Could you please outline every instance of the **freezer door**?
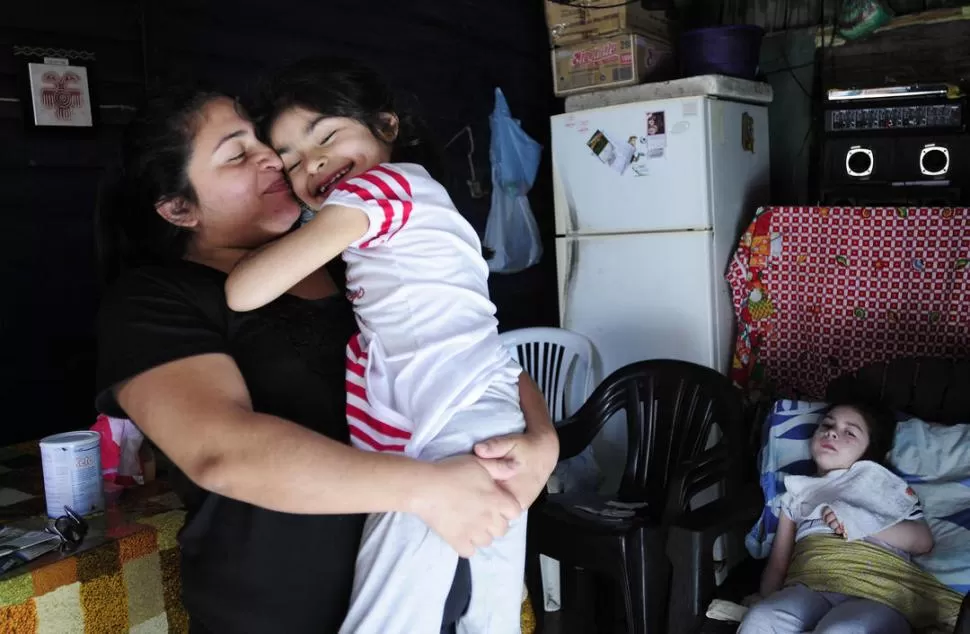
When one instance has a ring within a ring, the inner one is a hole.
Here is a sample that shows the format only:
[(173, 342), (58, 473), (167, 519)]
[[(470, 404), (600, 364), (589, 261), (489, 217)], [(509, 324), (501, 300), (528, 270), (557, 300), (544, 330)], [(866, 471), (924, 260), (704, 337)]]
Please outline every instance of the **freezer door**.
[(732, 293), (723, 276), (737, 247), (740, 236), (752, 219), (758, 206), (770, 204), (770, 174), (768, 120), (768, 112), (766, 107), (727, 101), (711, 101), (710, 106), (710, 154), (712, 181), (712, 209), (714, 220), (714, 254), (715, 272), (720, 273), (715, 296), (716, 331), (718, 342), (718, 357), (723, 370), (729, 364), (736, 337), (735, 314)]
[(604, 234), (710, 228), (712, 224), (709, 202), (708, 145), (708, 99), (700, 97), (621, 105), (552, 117), (552, 151), (557, 235)]

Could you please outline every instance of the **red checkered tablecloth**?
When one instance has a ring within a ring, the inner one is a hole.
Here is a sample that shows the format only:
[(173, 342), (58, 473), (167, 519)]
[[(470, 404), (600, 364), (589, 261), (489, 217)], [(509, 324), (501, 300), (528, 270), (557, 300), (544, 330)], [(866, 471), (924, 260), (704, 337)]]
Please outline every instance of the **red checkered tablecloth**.
[(822, 397), (827, 383), (840, 374), (872, 362), (903, 356), (957, 357), (970, 355), (970, 210), (963, 208), (870, 208), (772, 207), (760, 209), (739, 244), (728, 271), (738, 322), (738, 334), (732, 369), (732, 379), (754, 396)]

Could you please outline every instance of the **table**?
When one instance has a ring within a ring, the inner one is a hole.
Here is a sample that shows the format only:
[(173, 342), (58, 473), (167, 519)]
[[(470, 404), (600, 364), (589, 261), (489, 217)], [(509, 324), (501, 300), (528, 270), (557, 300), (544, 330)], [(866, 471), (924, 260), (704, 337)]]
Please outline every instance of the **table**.
[[(125, 632), (144, 634), (184, 633), (188, 631), (188, 618), (180, 602), (179, 559), (176, 535), (185, 518), (178, 499), (161, 480), (129, 489), (103, 514), (89, 519), (90, 530), (81, 547), (72, 554), (51, 553), (0, 576), (0, 633), (36, 634), (117, 634)], [(46, 519), (38, 443), (25, 443), (0, 449), (0, 524), (15, 524), (28, 528), (42, 528)]]
[[(128, 489), (102, 514), (88, 519), (90, 530), (81, 547), (71, 554), (51, 553), (0, 576), (0, 634), (143, 634), (188, 633), (188, 618), (180, 601), (179, 555), (176, 536), (184, 521), (184, 512), (176, 495), (160, 479), (145, 485)], [(26, 528), (41, 529), (47, 522), (38, 444), (34, 442), (0, 448), (0, 525), (15, 523)], [(525, 599), (522, 611), (522, 633), (533, 634), (535, 623), (530, 603)]]

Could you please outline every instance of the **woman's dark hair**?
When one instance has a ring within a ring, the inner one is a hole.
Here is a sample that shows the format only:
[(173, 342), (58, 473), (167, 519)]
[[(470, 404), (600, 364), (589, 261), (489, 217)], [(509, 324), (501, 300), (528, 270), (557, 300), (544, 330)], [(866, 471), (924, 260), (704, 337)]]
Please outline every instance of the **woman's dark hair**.
[(184, 255), (190, 233), (165, 220), (155, 209), (159, 203), (177, 199), (192, 203), (197, 201), (196, 193), (188, 178), (187, 169), (192, 151), (192, 144), (199, 127), (204, 107), (213, 100), (227, 97), (223, 93), (196, 87), (171, 87), (149, 96), (127, 127), (123, 139), (119, 166), (110, 172), (101, 184), (96, 218), (99, 260), (104, 280), (109, 282), (123, 269), (146, 264), (161, 264), (179, 259)]
[(435, 179), (442, 180), (442, 160), (424, 124), (410, 109), (406, 107), (375, 71), (352, 60), (338, 57), (312, 57), (293, 63), (263, 82), (252, 101), (246, 105), (257, 125), (257, 130), (263, 140), (268, 139), (269, 129), (277, 117), (290, 108), (299, 107), (328, 116), (351, 118), (367, 126), (376, 137), (383, 138), (386, 124), (383, 114), (394, 113), (399, 119), (398, 135), (392, 145), (392, 161), (421, 164)]
[(832, 401), (826, 413), (837, 407), (850, 407), (859, 413), (866, 425), (869, 437), (869, 444), (860, 459), (872, 461), (880, 464), (884, 464), (893, 445), (896, 428), (896, 418), (892, 410), (883, 403), (875, 399), (856, 395), (848, 395), (842, 398)]

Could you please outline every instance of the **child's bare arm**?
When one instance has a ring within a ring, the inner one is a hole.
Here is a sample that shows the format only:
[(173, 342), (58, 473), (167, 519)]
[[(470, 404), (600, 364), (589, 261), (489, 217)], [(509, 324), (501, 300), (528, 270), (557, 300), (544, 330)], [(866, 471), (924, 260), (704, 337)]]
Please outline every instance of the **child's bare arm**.
[(365, 212), (355, 208), (339, 205), (326, 205), (305, 226), (255, 251), (240, 261), (229, 276), (225, 287), (228, 306), (234, 311), (246, 311), (253, 310), (269, 303), (285, 293), (296, 284), (337, 256), (357, 239), (364, 235), (370, 225)]
[(930, 552), (934, 546), (934, 539), (928, 525), (924, 519), (905, 520), (872, 536), (894, 547), (914, 555), (921, 555)]
[(786, 515), (782, 512), (779, 517), (779, 523), (767, 564), (762, 576), (760, 587), (760, 593), (762, 597), (766, 597), (782, 587), (790, 564), (795, 542), (796, 530), (795, 523)]

